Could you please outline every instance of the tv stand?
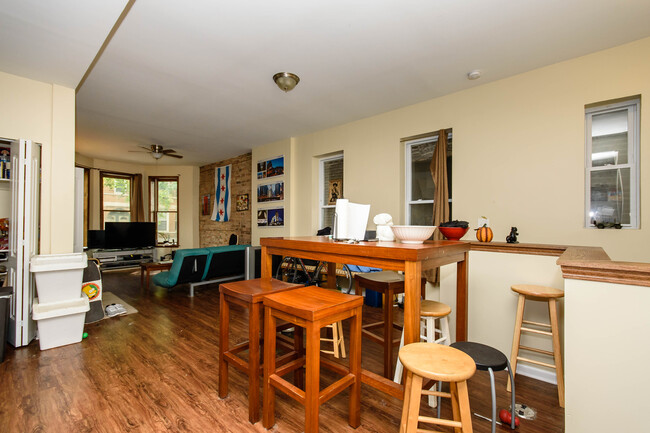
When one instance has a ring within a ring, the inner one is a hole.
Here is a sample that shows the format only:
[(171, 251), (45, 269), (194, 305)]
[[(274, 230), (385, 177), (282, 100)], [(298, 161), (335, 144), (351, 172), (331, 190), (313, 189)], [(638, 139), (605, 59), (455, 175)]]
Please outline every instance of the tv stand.
[(139, 266), (142, 263), (152, 262), (156, 260), (155, 255), (156, 250), (153, 248), (126, 249), (122, 250), (97, 250), (92, 253), (92, 257), (99, 260), (102, 269), (114, 269)]

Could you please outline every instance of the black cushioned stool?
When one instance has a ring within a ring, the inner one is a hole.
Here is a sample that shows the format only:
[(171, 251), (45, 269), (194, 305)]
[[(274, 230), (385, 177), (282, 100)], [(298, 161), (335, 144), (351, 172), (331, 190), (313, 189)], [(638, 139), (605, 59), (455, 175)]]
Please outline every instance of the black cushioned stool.
[(511, 410), (512, 416), (511, 429), (515, 429), (515, 392), (512, 372), (508, 358), (500, 351), (492, 347), (480, 343), (472, 342), (456, 342), (450, 345), (468, 355), (475, 361), (477, 370), (489, 371), (490, 375), (492, 410), (492, 433), (495, 433), (496, 427), (496, 396), (494, 380), (494, 371), (501, 371), (507, 368), (512, 385), (511, 402)]

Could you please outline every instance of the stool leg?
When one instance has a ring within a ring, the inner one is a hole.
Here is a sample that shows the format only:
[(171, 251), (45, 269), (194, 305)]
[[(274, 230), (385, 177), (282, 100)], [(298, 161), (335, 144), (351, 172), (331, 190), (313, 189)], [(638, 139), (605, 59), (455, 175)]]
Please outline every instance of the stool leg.
[(275, 391), (270, 382), (270, 376), (275, 373), (276, 335), (276, 319), (271, 313), (270, 307), (265, 307), (264, 361), (263, 409), (263, 426), (268, 429), (272, 428), (275, 423), (274, 413), (275, 407)]
[(441, 334), (441, 343), (443, 343), (446, 345), (450, 345), (451, 343), (450, 333), (449, 328), (449, 323), (448, 316), (443, 317), (439, 318), (440, 324)]
[(557, 379), (557, 386), (559, 403), (560, 407), (565, 407), (564, 398), (564, 388), (563, 369), (560, 344), (557, 308), (557, 303), (555, 299), (549, 299), (549, 314), (550, 318), (553, 343), (554, 360)]
[(223, 354), (229, 350), (229, 306), (224, 294), (220, 292), (220, 329), (219, 352), (219, 397), (224, 398), (228, 396), (228, 364)]
[[(425, 317), (425, 334), (427, 343), (435, 343), (435, 317)], [(434, 396), (428, 396), (428, 405), (434, 409), (437, 405), (437, 398)], [(430, 388), (431, 392), (436, 390), (436, 386), (435, 384)]]
[(412, 386), (412, 381), (413, 373), (407, 370), (404, 391), (404, 395), (402, 415), (401, 419), (399, 433), (405, 433), (408, 420), (408, 416), (410, 409), (410, 401)]
[(462, 424), (462, 433), (473, 433), (471, 414), (467, 383), (466, 381), (454, 383), (459, 404), (459, 410), (460, 420)]
[[(299, 326), (294, 326), (294, 351), (296, 352), (298, 357), (305, 357), (304, 347), (303, 332), (303, 328)], [(299, 388), (304, 389), (304, 368), (299, 368), (294, 371), (294, 384)]]
[(388, 289), (384, 295), (385, 299), (384, 300), (384, 377), (390, 378), (392, 374), (392, 364), (393, 344), (392, 340), (393, 330), (393, 290)]
[(341, 356), (342, 358), (346, 358), (345, 340), (344, 337), (342, 325), (342, 321), (335, 322), (338, 329), (339, 337), (339, 341), (337, 341), (337, 345), (340, 344), (340, 348)]
[(305, 389), (305, 433), (318, 433), (319, 427), (319, 396), (320, 390), (319, 386), (320, 366), (320, 327), (314, 322), (307, 322), (306, 335), (305, 334), (306, 344), (306, 366)]
[(259, 420), (260, 400), (260, 381), (259, 368), (260, 364), (259, 360), (260, 344), (260, 303), (254, 303), (250, 305), (249, 314), (249, 349), (248, 372), (249, 390), (248, 394), (249, 400), (249, 421), (253, 424)]
[(350, 351), (349, 364), (350, 372), (355, 376), (355, 380), (350, 389), (349, 414), (349, 425), (354, 428), (359, 427), (360, 421), (361, 379), (361, 347), (362, 307), (356, 308), (356, 314), (351, 317), (350, 322)]
[(333, 352), (333, 356), (338, 359), (340, 357), (338, 340), (339, 336), (338, 330), (337, 323), (333, 323), (331, 324), (332, 336)]
[(516, 416), (515, 409), (515, 384), (514, 382), (512, 370), (510, 364), (508, 360), (505, 361), (507, 361), (509, 377), (511, 381), (512, 385), (511, 398), (511, 413), (512, 417), (511, 424), (511, 429), (514, 430), (516, 426), (515, 425), (515, 420)]
[[(517, 359), (519, 351), (520, 340), (521, 334), (521, 329), (525, 305), (525, 295), (519, 294), (515, 325), (510, 362), (513, 369), (512, 375), (513, 381), (516, 374)], [(507, 386), (507, 391), (510, 392), (511, 388), (510, 378), (509, 376)]]
[[(458, 384), (455, 382), (451, 382), (449, 383), (451, 398), (452, 412), (453, 416), (453, 420), (457, 421), (461, 421), (458, 390)], [(461, 429), (455, 427), (454, 430), (455, 433), (461, 433)]]
[[(402, 379), (403, 370), (403, 366), (401, 362), (398, 357), (396, 365), (394, 380), (394, 382), (400, 384)], [(399, 348), (400, 350), (404, 345), (404, 334), (402, 330), (402, 333)]]
[(419, 411), (421, 396), (422, 383), (423, 381), (422, 377), (415, 374), (408, 370), (407, 371), (407, 377), (412, 375), (410, 391), (408, 399), (409, 403), (407, 418), (406, 422), (405, 433), (416, 433), (418, 424)]
[[(441, 419), (441, 401), (442, 397), (438, 395), (437, 400), (437, 418)], [(438, 385), (437, 383), (438, 389), (441, 393), (442, 391), (442, 381), (438, 381)]]
[(495, 433), (496, 429), (496, 394), (494, 380), (494, 373), (492, 368), (488, 368), (489, 374), (490, 376), (491, 394), (492, 411), (491, 416), (491, 433)]

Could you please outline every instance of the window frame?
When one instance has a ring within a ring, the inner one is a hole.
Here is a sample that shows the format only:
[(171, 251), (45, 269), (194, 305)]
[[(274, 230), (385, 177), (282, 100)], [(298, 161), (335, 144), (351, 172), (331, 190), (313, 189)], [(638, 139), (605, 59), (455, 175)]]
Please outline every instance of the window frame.
[[(404, 144), (405, 166), (405, 218), (406, 224), (411, 224), (411, 206), (417, 204), (430, 204), (433, 208), (434, 199), (424, 199), (412, 200), (412, 155), (411, 148), (416, 145), (433, 141), (437, 147), (439, 139), (439, 133), (436, 131), (402, 139), (400, 141)], [(451, 129), (446, 129), (447, 137), (452, 144), (453, 149), (453, 133)], [(451, 176), (449, 182), (449, 186), (450, 192), (448, 202), (451, 207), (452, 202), (451, 189)], [(448, 165), (448, 171), (452, 168)], [(453, 160), (453, 151), (452, 152), (452, 162)]]
[[(630, 224), (621, 224), (621, 229), (640, 229), (640, 223), (640, 167), (639, 163), (640, 139), (640, 97), (633, 97), (619, 102), (607, 103), (600, 105), (585, 107), (585, 195), (584, 224), (586, 229), (598, 229), (591, 221), (591, 176), (593, 172), (617, 169), (630, 169)], [(614, 164), (592, 167), (592, 149), (593, 145), (592, 126), (592, 120), (594, 116), (623, 110), (627, 110), (628, 127), (627, 134), (628, 162), (623, 164)]]
[(334, 222), (331, 221), (327, 222), (323, 221), (324, 209), (331, 209), (337, 207), (334, 205), (330, 205), (326, 204), (324, 190), (325, 192), (325, 186), (324, 167), (326, 162), (328, 162), (340, 159), (343, 165), (342, 176), (343, 184), (344, 182), (344, 153), (337, 153), (337, 154), (324, 157), (319, 159), (319, 228), (323, 228), (329, 226)]
[(117, 210), (113, 210), (109, 212), (118, 212), (125, 213), (129, 215), (129, 222), (131, 218), (131, 192), (132, 188), (133, 176), (128, 174), (118, 173), (112, 172), (100, 171), (100, 180), (99, 185), (100, 195), (99, 193), (100, 201), (100, 226), (103, 231), (105, 227), (104, 194), (104, 178), (124, 179), (129, 181), (129, 211)]
[[(156, 230), (156, 247), (167, 247), (176, 248), (180, 246), (180, 209), (179, 200), (180, 176), (148, 176), (149, 192), (148, 196), (149, 198), (149, 220), (155, 224)], [(158, 213), (176, 213), (177, 231), (176, 242), (173, 244), (167, 244), (159, 243), (158, 228), (158, 221), (157, 217)], [(176, 195), (177, 211), (158, 211), (158, 190), (157, 186), (160, 181), (167, 182), (175, 181), (177, 184)], [(153, 209), (151, 206), (153, 198)]]

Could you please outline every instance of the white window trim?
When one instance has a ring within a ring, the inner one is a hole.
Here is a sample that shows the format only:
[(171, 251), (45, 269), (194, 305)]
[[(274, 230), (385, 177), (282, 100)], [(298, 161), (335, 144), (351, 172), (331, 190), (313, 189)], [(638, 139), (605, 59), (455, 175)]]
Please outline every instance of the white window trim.
[[(428, 204), (433, 205), (434, 201), (433, 199), (429, 200), (417, 199), (419, 200), (412, 200), (412, 175), (411, 168), (412, 164), (411, 151), (412, 146), (432, 141), (437, 145), (439, 138), (437, 133), (426, 137), (410, 140), (404, 142), (405, 158), (405, 212), (406, 224), (411, 224), (411, 205), (418, 204)], [(453, 199), (449, 198), (448, 202), (451, 203)], [(448, 137), (452, 135), (452, 133), (448, 133)]]
[(335, 155), (326, 157), (319, 159), (319, 223), (318, 227), (322, 228), (331, 225), (333, 221), (325, 222), (323, 220), (323, 209), (335, 208), (335, 205), (331, 205), (325, 204), (325, 199), (324, 192), (325, 188), (324, 181), (324, 166), (326, 162), (337, 160), (343, 160), (344, 158), (343, 152)]
[[(639, 189), (639, 160), (640, 138), (640, 99), (633, 99), (627, 101), (585, 109), (585, 205), (584, 220), (585, 228), (598, 229), (591, 222), (591, 172), (605, 170), (630, 168), (630, 224), (622, 224), (622, 229), (639, 229), (639, 210), (640, 206)], [(628, 115), (628, 163), (602, 166), (598, 167), (592, 167), (592, 118), (594, 114), (602, 114), (620, 110), (627, 107)]]

